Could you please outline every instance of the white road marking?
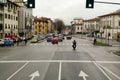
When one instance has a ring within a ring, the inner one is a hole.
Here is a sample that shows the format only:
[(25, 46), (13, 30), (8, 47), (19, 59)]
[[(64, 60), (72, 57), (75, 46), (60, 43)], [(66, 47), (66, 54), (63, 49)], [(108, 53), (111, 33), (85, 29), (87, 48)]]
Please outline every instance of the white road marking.
[(14, 73), (8, 78), (6, 79), (9, 80), (14, 76), (25, 67), (28, 63), (27, 61), (22, 67), (21, 67)]
[(81, 70), (78, 76), (81, 77), (83, 77), (84, 80), (88, 80), (85, 78), (89, 76), (84, 72)]
[[(30, 46), (35, 46), (39, 45), (44, 46), (52, 45), (54, 44), (44, 43), (40, 44), (34, 43), (36, 44), (30, 44)], [(73, 45), (70, 43), (59, 43), (58, 45), (62, 46), (63, 44), (63, 46), (66, 45)], [(76, 44), (79, 46), (92, 46), (92, 44)]]
[(15, 60), (17, 61), (0, 61), (0, 63), (21, 63), (30, 62), (28, 63), (32, 62), (30, 63), (43, 62), (66, 62), (71, 63), (69, 62), (74, 62), (87, 63), (92, 63), (94, 61), (91, 61), (87, 60), (89, 61), (81, 60), (17, 60), (19, 61)]
[(104, 70), (100, 68), (96, 62), (93, 62), (100, 71), (110, 80), (112, 80), (105, 72)]
[(113, 63), (120, 64), (120, 61), (98, 61), (84, 60), (16, 60), (14, 61), (0, 61), (0, 63), (19, 63), (32, 62), (69, 62), (67, 63), (73, 62), (86, 63), (94, 63), (92, 62), (101, 63)]
[(61, 80), (61, 74), (62, 66), (62, 62), (60, 62), (59, 65), (59, 71), (58, 80)]
[(40, 76), (39, 71), (37, 71), (28, 76), (32, 78), (29, 80), (34, 80), (35, 77), (39, 77)]
[(120, 80), (120, 77), (111, 71), (105, 67), (103, 67), (103, 66), (99, 64), (100, 66), (108, 72), (112, 74), (114, 76)]

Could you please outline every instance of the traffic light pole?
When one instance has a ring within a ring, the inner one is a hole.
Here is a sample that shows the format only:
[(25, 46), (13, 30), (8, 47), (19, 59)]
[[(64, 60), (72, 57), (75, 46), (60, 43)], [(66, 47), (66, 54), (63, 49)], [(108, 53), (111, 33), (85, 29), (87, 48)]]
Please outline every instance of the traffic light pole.
[(96, 1), (93, 2), (95, 3), (99, 3), (110, 4), (120, 5), (120, 3), (108, 2)]

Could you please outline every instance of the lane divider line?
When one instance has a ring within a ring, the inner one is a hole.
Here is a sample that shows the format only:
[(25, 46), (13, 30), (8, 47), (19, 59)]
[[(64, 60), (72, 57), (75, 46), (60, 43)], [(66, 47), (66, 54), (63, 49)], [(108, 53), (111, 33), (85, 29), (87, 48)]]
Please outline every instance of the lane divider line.
[(98, 61), (84, 60), (15, 60), (17, 61), (12, 60), (10, 61), (0, 61), (0, 63), (23, 63), (30, 62), (28, 63), (33, 62), (33, 63), (38, 62), (61, 62), (66, 63), (64, 62), (68, 63), (73, 62), (86, 63), (94, 63), (92, 62), (100, 63), (104, 63), (102, 64), (106, 63), (110, 64), (108, 63), (115, 64), (120, 64), (120, 61)]
[(15, 72), (8, 78), (5, 80), (9, 80), (19, 72), (30, 62), (27, 62), (22, 66)]
[(108, 73), (104, 73), (106, 72), (95, 62), (93, 62), (100, 71), (110, 80), (113, 80), (106, 74)]
[(59, 65), (59, 71), (58, 80), (61, 80), (61, 74), (62, 66), (62, 62), (60, 62)]
[(120, 77), (107, 68), (102, 66), (102, 65), (99, 64), (102, 68), (114, 76), (120, 80)]

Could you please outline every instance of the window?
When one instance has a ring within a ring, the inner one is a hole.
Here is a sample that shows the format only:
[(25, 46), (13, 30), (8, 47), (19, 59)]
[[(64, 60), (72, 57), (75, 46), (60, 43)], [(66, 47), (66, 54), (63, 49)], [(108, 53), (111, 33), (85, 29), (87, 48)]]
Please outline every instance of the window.
[(5, 24), (5, 29), (7, 29), (7, 24)]
[(79, 26), (77, 29), (79, 30)]
[(8, 29), (10, 29), (10, 24), (8, 24)]
[(15, 30), (15, 26), (14, 24), (14, 28)]
[(10, 19), (10, 13), (8, 16), (8, 19)]
[(119, 22), (119, 27), (120, 25), (120, 20)]
[(5, 18), (7, 18), (7, 14), (5, 14)]
[(18, 17), (16, 17), (16, 22), (18, 19)]

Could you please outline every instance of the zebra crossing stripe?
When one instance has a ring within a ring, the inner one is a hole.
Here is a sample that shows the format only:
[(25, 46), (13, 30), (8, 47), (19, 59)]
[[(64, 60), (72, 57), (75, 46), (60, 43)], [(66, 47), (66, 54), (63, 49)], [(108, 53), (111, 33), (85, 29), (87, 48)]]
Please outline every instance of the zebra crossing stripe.
[[(37, 45), (41, 46), (39, 45), (43, 46), (54, 45), (52, 44), (47, 44), (49, 43), (44, 44), (43, 42), (43, 44), (39, 44), (35, 43), (36, 44), (30, 44), (30, 46), (37, 46)], [(78, 44), (78, 46), (91, 46), (93, 44)], [(73, 45), (68, 43), (64, 44), (65, 43), (61, 44), (57, 44), (61, 46), (68, 45)]]

